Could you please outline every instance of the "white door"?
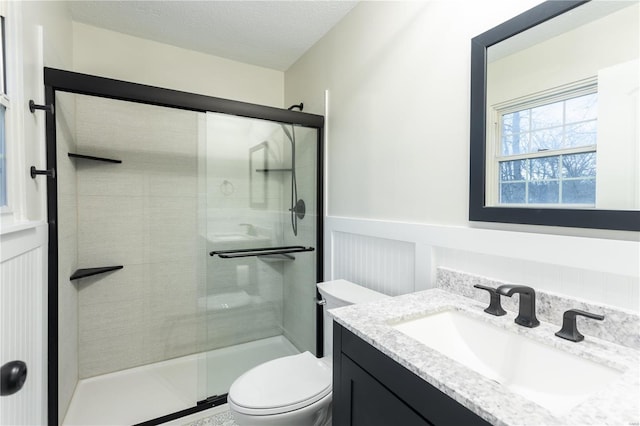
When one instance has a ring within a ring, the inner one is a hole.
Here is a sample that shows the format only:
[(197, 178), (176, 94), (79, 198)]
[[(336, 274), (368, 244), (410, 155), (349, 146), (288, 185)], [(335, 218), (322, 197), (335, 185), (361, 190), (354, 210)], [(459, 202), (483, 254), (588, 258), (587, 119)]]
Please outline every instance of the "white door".
[(43, 326), (47, 311), (46, 296), (47, 235), (47, 224), (42, 224), (38, 226), (0, 236), (0, 366), (15, 360), (23, 361), (27, 367), (27, 377), (21, 389), (13, 394), (0, 396), (0, 425), (43, 425), (46, 421), (46, 333)]
[(2, 93), (5, 110), (3, 129), (6, 144), (3, 153), (6, 189), (0, 209), (0, 367), (11, 361), (23, 361), (27, 368), (26, 382), (18, 392), (0, 396), (0, 425), (44, 425), (47, 421), (46, 409), (47, 405), (46, 372), (47, 351), (46, 330), (47, 306), (47, 254), (48, 226), (46, 222), (46, 178), (30, 179), (29, 166), (45, 167), (44, 114), (31, 114), (27, 106), (30, 99), (40, 104), (43, 97), (42, 27), (35, 25), (35, 5), (23, 8), (22, 2), (9, 2), (0, 0), (0, 11), (4, 22), (3, 53), (3, 70), (6, 74)]

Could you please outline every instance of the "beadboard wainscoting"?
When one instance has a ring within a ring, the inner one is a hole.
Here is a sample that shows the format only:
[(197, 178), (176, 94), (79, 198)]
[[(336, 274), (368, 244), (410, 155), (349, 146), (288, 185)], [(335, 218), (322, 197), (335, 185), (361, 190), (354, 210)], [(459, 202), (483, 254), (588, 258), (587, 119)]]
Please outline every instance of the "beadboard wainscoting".
[(325, 279), (347, 279), (392, 296), (435, 287), (436, 270), (439, 266), (499, 280), (528, 285), (538, 289), (634, 311), (640, 311), (640, 245), (638, 241), (629, 241), (496, 230), (450, 226), (444, 226), (327, 216), (325, 220)]
[(40, 224), (22, 228), (14, 232), (3, 233), (0, 238), (2, 245), (0, 256), (0, 365), (15, 360), (24, 361), (27, 366), (27, 379), (22, 389), (14, 394), (0, 398), (0, 425), (34, 425), (46, 423), (46, 355), (45, 326), (46, 310), (45, 291), (47, 260), (46, 252), (47, 242), (47, 224)]
[(337, 278), (346, 279), (360, 284), (379, 292), (394, 296), (415, 291), (415, 243), (337, 231), (332, 234), (333, 258), (333, 275)]

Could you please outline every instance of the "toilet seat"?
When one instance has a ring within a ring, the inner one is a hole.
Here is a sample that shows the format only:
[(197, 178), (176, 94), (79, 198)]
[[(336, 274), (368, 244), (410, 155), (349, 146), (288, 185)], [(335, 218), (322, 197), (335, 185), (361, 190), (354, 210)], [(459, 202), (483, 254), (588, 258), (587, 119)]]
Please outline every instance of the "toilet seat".
[(307, 351), (303, 353), (273, 360), (253, 368), (238, 378), (232, 385), (228, 394), (228, 400), (238, 412), (254, 416), (278, 414), (297, 410), (315, 403), (330, 394), (332, 389), (332, 371), (330, 366)]

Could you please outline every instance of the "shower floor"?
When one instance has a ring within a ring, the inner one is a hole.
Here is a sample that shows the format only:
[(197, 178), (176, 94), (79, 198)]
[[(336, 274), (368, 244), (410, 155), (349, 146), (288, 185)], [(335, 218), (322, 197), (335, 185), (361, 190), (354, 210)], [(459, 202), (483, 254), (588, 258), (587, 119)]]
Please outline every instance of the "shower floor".
[(117, 425), (130, 425), (156, 418), (192, 407), (204, 395), (218, 395), (226, 393), (234, 380), (244, 372), (257, 365), (275, 358), (300, 353), (283, 335), (269, 338), (220, 349), (201, 354), (197, 354), (80, 380), (77, 385), (71, 402), (63, 423), (64, 426)]

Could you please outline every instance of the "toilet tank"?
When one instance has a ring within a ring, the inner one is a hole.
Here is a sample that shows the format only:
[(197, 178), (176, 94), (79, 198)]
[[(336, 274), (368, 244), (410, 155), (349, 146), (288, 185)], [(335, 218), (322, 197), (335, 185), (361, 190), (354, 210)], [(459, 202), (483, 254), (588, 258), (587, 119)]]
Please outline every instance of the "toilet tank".
[(317, 284), (318, 289), (324, 300), (326, 300), (326, 305), (328, 309), (333, 309), (339, 307), (360, 303), (363, 303), (390, 297), (383, 294), (356, 284), (352, 282), (342, 279), (338, 280), (323, 282)]
[(324, 338), (323, 342), (324, 348), (324, 358), (330, 361), (332, 356), (333, 328), (333, 321), (327, 310), (359, 303), (364, 303), (390, 297), (383, 294), (343, 279), (317, 283), (317, 287), (322, 297), (326, 302), (323, 307), (323, 318)]

